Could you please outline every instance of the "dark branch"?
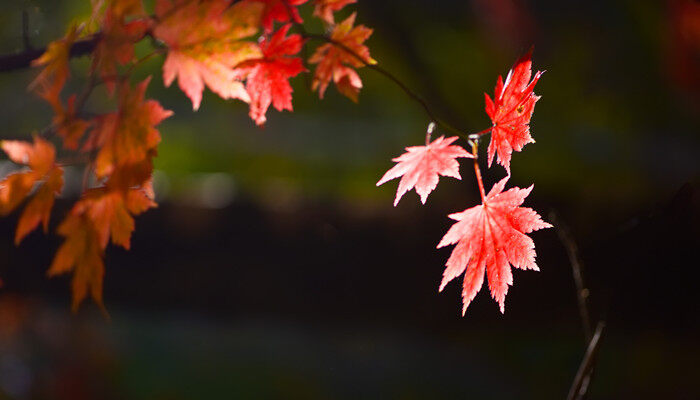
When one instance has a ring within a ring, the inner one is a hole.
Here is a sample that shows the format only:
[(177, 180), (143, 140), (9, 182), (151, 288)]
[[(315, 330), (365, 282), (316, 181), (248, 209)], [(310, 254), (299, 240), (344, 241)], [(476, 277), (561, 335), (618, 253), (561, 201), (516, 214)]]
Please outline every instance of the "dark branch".
[[(580, 257), (576, 243), (568, 227), (561, 220), (553, 210), (549, 216), (551, 222), (555, 225), (557, 233), (563, 245), (565, 246), (571, 266), (576, 287), (578, 306), (586, 341), (589, 343), (589, 352), (594, 340), (598, 341), (597, 337), (593, 335), (592, 326), (588, 304), (589, 291), (586, 287), (583, 276), (583, 263)], [(585, 359), (573, 384), (569, 396), (570, 399), (581, 400), (585, 399), (593, 376), (594, 362), (594, 357), (591, 359)], [(604, 325), (601, 321), (596, 332), (597, 336), (604, 326)], [(587, 368), (583, 368), (584, 363), (588, 363)]]
[(354, 51), (343, 44), (325, 35), (305, 33), (305, 31), (301, 33), (305, 38), (322, 40), (346, 52), (364, 64), (368, 68), (376, 71), (395, 83), (405, 94), (415, 101), (420, 104), (432, 122), (444, 129), (467, 140), (468, 140), (470, 135), (454, 127), (437, 117), (426, 101), (390, 72), (375, 64), (370, 63)]
[(592, 338), (589, 343), (584, 357), (580, 365), (567, 397), (567, 400), (573, 400), (581, 398), (585, 396), (585, 392), (581, 390), (587, 390), (590, 384), (590, 377), (594, 369), (597, 356), (603, 336), (605, 325), (604, 321), (600, 321)]
[[(303, 37), (311, 39), (318, 39), (330, 43), (346, 52), (363, 63), (365, 66), (378, 72), (393, 82), (403, 90), (406, 95), (421, 105), (430, 119), (440, 127), (469, 141), (470, 136), (481, 135), (490, 131), (490, 128), (475, 134), (468, 134), (454, 127), (437, 117), (426, 101), (390, 72), (381, 67), (370, 63), (365, 60), (358, 54), (343, 44), (336, 41), (325, 35), (308, 33), (304, 30), (302, 30)], [(30, 66), (32, 61), (41, 56), (47, 48), (35, 49), (30, 48), (20, 53), (0, 55), (0, 72), (8, 72), (26, 68)], [(79, 57), (90, 53), (94, 50), (99, 38), (97, 34), (88, 38), (77, 41), (73, 44), (70, 50), (70, 58)]]
[(578, 306), (586, 340), (588, 343), (592, 338), (592, 323), (590, 318), (590, 314), (588, 306), (588, 300), (589, 292), (585, 285), (583, 277), (583, 264), (579, 255), (577, 246), (567, 226), (561, 221), (556, 212), (552, 211), (549, 215), (549, 219), (555, 227), (557, 233), (562, 243), (565, 247), (573, 270), (573, 275), (577, 291)]
[[(17, 70), (27, 68), (31, 65), (31, 62), (41, 56), (46, 50), (46, 48), (42, 48), (38, 49), (26, 49), (25, 51), (17, 53), (0, 55), (0, 72), (8, 72)], [(78, 57), (91, 53), (94, 49), (98, 40), (98, 36), (92, 36), (85, 39), (79, 40), (72, 45), (69, 53), (71, 58)]]

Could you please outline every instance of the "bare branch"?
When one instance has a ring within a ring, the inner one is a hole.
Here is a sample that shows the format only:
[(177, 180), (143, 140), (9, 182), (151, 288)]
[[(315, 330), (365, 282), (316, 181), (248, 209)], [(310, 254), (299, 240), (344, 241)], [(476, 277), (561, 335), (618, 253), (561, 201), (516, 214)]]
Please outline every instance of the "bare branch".
[(583, 326), (586, 341), (589, 342), (592, 338), (592, 324), (588, 304), (588, 300), (589, 292), (585, 285), (583, 277), (583, 264), (579, 255), (578, 248), (567, 226), (558, 216), (556, 212), (552, 211), (549, 214), (549, 218), (555, 228), (560, 240), (565, 247), (573, 270), (573, 275), (577, 291), (578, 306)]
[(575, 377), (567, 397), (567, 400), (575, 400), (584, 397), (590, 384), (590, 377), (594, 369), (605, 326), (605, 322), (602, 321), (598, 322), (596, 330), (588, 345), (586, 352)]
[[(17, 70), (27, 68), (31, 65), (31, 62), (41, 56), (46, 51), (46, 47), (38, 49), (25, 49), (24, 51), (17, 53), (0, 55), (0, 72), (8, 72)], [(76, 41), (71, 47), (69, 54), (71, 58), (78, 57), (91, 53), (94, 49), (98, 41), (98, 35), (94, 35), (87, 38)]]
[[(560, 240), (566, 249), (571, 266), (576, 287), (578, 306), (584, 332), (585, 338), (588, 343), (587, 357), (591, 350), (591, 346), (598, 346), (597, 342), (604, 326), (603, 321), (599, 322), (595, 335), (592, 333), (592, 325), (588, 303), (589, 292), (585, 284), (583, 276), (583, 263), (580, 257), (576, 243), (568, 227), (561, 220), (555, 212), (551, 211), (549, 215), (549, 219), (554, 225)], [(569, 394), (569, 399), (576, 400), (584, 400), (591, 382), (593, 373), (595, 358), (595, 354), (589, 358), (585, 358), (580, 367)], [(597, 351), (597, 347), (593, 350)]]

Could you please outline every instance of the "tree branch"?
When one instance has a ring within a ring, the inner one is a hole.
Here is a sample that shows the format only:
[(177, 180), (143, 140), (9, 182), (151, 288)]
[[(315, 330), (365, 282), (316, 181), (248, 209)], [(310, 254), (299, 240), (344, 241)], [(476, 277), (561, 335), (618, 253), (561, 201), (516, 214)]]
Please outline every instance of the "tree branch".
[[(40, 57), (46, 50), (46, 47), (38, 49), (25, 49), (24, 51), (17, 53), (0, 55), (0, 72), (8, 72), (30, 67), (32, 61)], [(98, 35), (94, 35), (87, 38), (76, 41), (71, 47), (69, 55), (71, 58), (78, 57), (91, 53), (94, 49), (98, 41)]]
[[(583, 263), (580, 257), (576, 243), (571, 233), (566, 224), (561, 221), (556, 212), (552, 211), (549, 214), (549, 219), (554, 225), (560, 240), (566, 249), (571, 266), (576, 287), (578, 306), (584, 332), (585, 339), (588, 344), (589, 352), (592, 345), (597, 346), (598, 337), (604, 327), (604, 322), (599, 322), (595, 335), (592, 333), (592, 324), (588, 304), (589, 290), (586, 288), (583, 276)], [(594, 356), (590, 359), (584, 359), (570, 390), (569, 399), (582, 400), (586, 398), (588, 389), (592, 380), (595, 358)]]
[[(307, 33), (301, 24), (294, 24), (302, 27), (302, 36), (305, 38), (322, 40), (331, 44), (343, 50), (361, 62), (367, 67), (376, 71), (395, 83), (408, 96), (422, 107), (432, 122), (444, 129), (467, 140), (473, 139), (483, 135), (489, 132), (491, 128), (475, 133), (470, 134), (462, 131), (454, 127), (437, 116), (427, 102), (420, 96), (390, 72), (379, 66), (368, 62), (355, 52), (343, 44), (332, 39), (325, 35)], [(38, 58), (46, 51), (46, 47), (38, 49), (29, 48), (19, 53), (0, 55), (0, 72), (8, 72), (26, 68), (30, 66), (32, 61)], [(71, 47), (69, 54), (70, 58), (79, 57), (91, 53), (94, 49), (99, 39), (99, 33), (84, 39), (76, 41)]]
[(396, 84), (405, 94), (418, 103), (424, 110), (432, 122), (444, 129), (469, 141), (470, 135), (452, 126), (446, 122), (438, 118), (426, 101), (390, 72), (375, 64), (370, 63), (354, 51), (343, 44), (325, 35), (308, 33), (302, 30), (302, 37), (310, 39), (316, 39), (324, 41), (346, 52), (364, 64), (368, 68), (373, 70), (381, 74)]
[(567, 254), (572, 267), (574, 280), (576, 286), (579, 311), (582, 322), (586, 342), (590, 342), (592, 338), (592, 323), (590, 318), (590, 314), (588, 306), (588, 300), (589, 292), (585, 285), (583, 277), (583, 263), (579, 255), (578, 248), (566, 224), (561, 221), (556, 212), (552, 211), (549, 214), (549, 218), (555, 228), (560, 240), (567, 250)]
[(567, 397), (567, 400), (573, 400), (581, 398), (586, 395), (582, 390), (587, 390), (590, 381), (590, 377), (595, 366), (595, 363), (600, 346), (606, 322), (600, 321), (592, 338), (589, 343), (584, 357), (580, 365)]

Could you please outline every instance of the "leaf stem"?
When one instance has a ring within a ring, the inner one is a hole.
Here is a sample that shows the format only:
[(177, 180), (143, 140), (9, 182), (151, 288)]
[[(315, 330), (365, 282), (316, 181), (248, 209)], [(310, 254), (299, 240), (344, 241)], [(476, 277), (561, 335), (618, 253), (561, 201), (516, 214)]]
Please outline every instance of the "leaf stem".
[(489, 128), (482, 130), (478, 132), (472, 133), (468, 135), (468, 139), (473, 141), (474, 140), (478, 140), (480, 137), (485, 135), (491, 132), (494, 127), (489, 127)]
[(427, 128), (426, 132), (425, 141), (425, 145), (427, 146), (429, 145), (431, 141), (431, 137), (436, 125), (434, 122), (430, 122)]
[(485, 197), (485, 192), (481, 173), (478, 162), (478, 139), (476, 140), (470, 140), (471, 145), (472, 147), (473, 161), (475, 173), (482, 201), (482, 205), (486, 203)]

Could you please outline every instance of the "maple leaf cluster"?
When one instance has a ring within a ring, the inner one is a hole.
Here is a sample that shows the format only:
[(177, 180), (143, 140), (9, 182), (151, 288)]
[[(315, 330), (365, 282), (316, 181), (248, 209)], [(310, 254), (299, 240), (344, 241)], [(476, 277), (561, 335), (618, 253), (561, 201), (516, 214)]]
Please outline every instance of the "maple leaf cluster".
[[(407, 152), (392, 160), (398, 163), (377, 182), (377, 187), (390, 180), (401, 177), (394, 203), (395, 207), (406, 192), (414, 188), (424, 205), (429, 194), (436, 188), (440, 175), (460, 179), (458, 158), (472, 158), (482, 200), (482, 204), (448, 216), (456, 221), (438, 244), (438, 248), (456, 244), (447, 262), (439, 290), (442, 291), (448, 282), (464, 273), (462, 295), (463, 302), (462, 315), (466, 313), (467, 308), (482, 286), (486, 274), (491, 295), (497, 302), (502, 313), (505, 309), (505, 297), (513, 279), (511, 268), (538, 270), (534, 243), (527, 234), (540, 229), (551, 227), (533, 209), (520, 207), (533, 188), (521, 189), (516, 187), (503, 191), (510, 176), (510, 164), (512, 151), (520, 151), (528, 143), (535, 142), (530, 135), (529, 125), (538, 97), (533, 90), (542, 73), (538, 71), (531, 80), (532, 50), (517, 61), (505, 80), (499, 76), (496, 86), (493, 100), (486, 94), (486, 112), (492, 122), (490, 143), (488, 149), (488, 166), (492, 164), (493, 158), (497, 153), (498, 161), (507, 171), (507, 176), (495, 185), (486, 196), (477, 160), (479, 134), (467, 137), (472, 144), (472, 154), (454, 143), (459, 137), (439, 138), (431, 142), (427, 136), (425, 146), (406, 147)], [(428, 133), (432, 133), (432, 124)]]
[[(374, 31), (356, 23), (356, 12), (337, 23), (335, 14), (357, 0), (156, 0), (153, 12), (149, 14), (140, 0), (95, 0), (89, 20), (71, 27), (64, 37), (49, 44), (45, 52), (31, 64), (42, 69), (29, 87), (50, 105), (54, 113), (51, 126), (33, 137), (33, 141), (2, 141), (0, 147), (22, 169), (5, 177), (0, 183), (0, 215), (7, 215), (27, 201), (18, 223), (15, 238), (17, 244), (40, 224), (46, 233), (55, 198), (63, 189), (63, 165), (57, 154), (71, 153), (85, 164), (82, 195), (56, 229), (64, 238), (47, 273), (51, 276), (72, 272), (73, 310), (89, 295), (101, 306), (105, 250), (109, 243), (129, 249), (136, 216), (155, 206), (152, 184), (153, 161), (162, 136), (156, 127), (173, 113), (145, 96), (151, 77), (133, 85), (130, 79), (133, 69), (151, 56), (163, 54), (162, 79), (167, 88), (176, 81), (196, 111), (201, 105), (205, 87), (224, 99), (237, 99), (247, 104), (250, 118), (259, 126), (265, 125), (270, 105), (279, 111), (293, 111), (291, 78), (307, 72), (312, 74), (310, 89), (323, 98), (331, 82), (341, 94), (356, 102), (363, 83), (356, 69), (376, 64), (365, 43)], [(505, 79), (499, 77), (492, 98), (485, 94), (485, 110), (493, 126), (475, 135), (464, 135), (472, 145), (471, 153), (455, 143), (458, 136), (430, 140), (431, 127), (424, 146), (407, 147), (404, 154), (394, 159), (397, 164), (383, 175), (377, 185), (401, 177), (394, 204), (413, 188), (424, 204), (442, 176), (461, 179), (458, 158), (472, 158), (482, 203), (449, 216), (456, 221), (437, 246), (456, 245), (446, 264), (440, 289), (463, 273), (463, 314), (482, 286), (485, 274), (493, 298), (498, 302), (502, 313), (508, 288), (513, 282), (511, 267), (536, 270), (534, 243), (527, 234), (550, 226), (534, 210), (521, 206), (533, 187), (507, 189), (512, 153), (533, 142), (529, 125), (538, 97), (533, 90), (543, 72), (532, 73), (531, 51), (518, 60)], [(82, 93), (63, 94), (70, 75), (71, 50), (78, 41), (93, 41), (89, 81)], [(478, 160), (479, 136), (490, 132), (490, 143), (487, 151), (489, 168), (495, 158), (508, 174), (485, 195)], [(114, 105), (112, 111), (96, 113), (83, 110), (94, 87), (103, 84)], [(325, 35), (307, 34), (298, 6), (313, 5), (313, 16), (321, 20), (329, 33)], [(154, 51), (136, 60), (135, 44), (149, 38)], [(314, 38), (324, 40), (306, 61), (299, 54)], [(54, 147), (59, 138), (63, 145), (60, 152)]]
[[(277, 111), (292, 110), (292, 88), (288, 80), (307, 70), (299, 54), (308, 41), (300, 33), (288, 34), (292, 27), (303, 23), (297, 8), (308, 0), (246, 0), (235, 2), (228, 0), (190, 1), (157, 0), (156, 5), (155, 25), (152, 36), (166, 45), (169, 50), (163, 68), (163, 79), (167, 87), (177, 78), (179, 86), (191, 100), (195, 110), (199, 108), (205, 86), (224, 99), (238, 99), (249, 104), (249, 114), (258, 126), (267, 122), (266, 113), (271, 104)], [(313, 90), (318, 90), (322, 99), (330, 80), (334, 81), (340, 92), (355, 101), (362, 83), (355, 69), (375, 63), (364, 43), (373, 31), (363, 26), (354, 27), (355, 13), (336, 26), (332, 15), (354, 1), (316, 0), (314, 4), (314, 15), (320, 18), (332, 28), (329, 43), (318, 47), (307, 62), (320, 65), (314, 70)], [(275, 22), (283, 24), (275, 31)], [(258, 39), (254, 36), (263, 33)]]
[[(158, 125), (173, 114), (145, 95), (151, 77), (137, 83), (131, 83), (131, 72), (151, 56), (164, 55), (162, 78), (166, 88), (175, 82), (197, 110), (201, 105), (205, 87), (224, 99), (236, 99), (248, 104), (250, 118), (260, 127), (265, 124), (270, 105), (279, 111), (293, 111), (291, 78), (309, 71), (300, 54), (311, 38), (306, 33), (298, 7), (307, 4), (313, 6), (313, 16), (320, 19), (329, 32), (328, 36), (317, 35), (327, 43), (317, 47), (307, 62), (318, 65), (313, 72), (313, 88), (321, 99), (332, 80), (341, 93), (356, 102), (362, 83), (356, 69), (375, 63), (364, 43), (372, 33), (372, 29), (355, 25), (356, 13), (336, 25), (335, 14), (357, 0), (155, 0), (154, 10), (146, 10), (141, 0), (94, 0), (91, 14), (87, 20), (71, 26), (65, 36), (49, 44), (43, 54), (31, 63), (40, 71), (29, 88), (50, 105), (54, 114), (51, 125), (34, 136), (32, 141), (1, 141), (0, 148), (22, 169), (3, 178), (0, 184), (0, 215), (8, 215), (26, 202), (18, 223), (15, 238), (16, 245), (40, 224), (46, 233), (55, 199), (62, 192), (64, 165), (85, 164), (82, 194), (56, 229), (64, 239), (48, 271), (49, 276), (72, 273), (73, 310), (89, 295), (101, 308), (105, 250), (109, 243), (129, 249), (136, 216), (155, 206), (152, 184), (153, 161), (161, 138)], [(71, 78), (70, 60), (73, 47), (80, 42), (93, 42), (88, 82), (82, 92), (65, 93), (66, 84)], [(84, 111), (91, 93), (102, 84), (113, 103), (113, 110), (105, 112)], [(152, 52), (137, 59), (134, 45), (146, 39), (151, 43)]]

